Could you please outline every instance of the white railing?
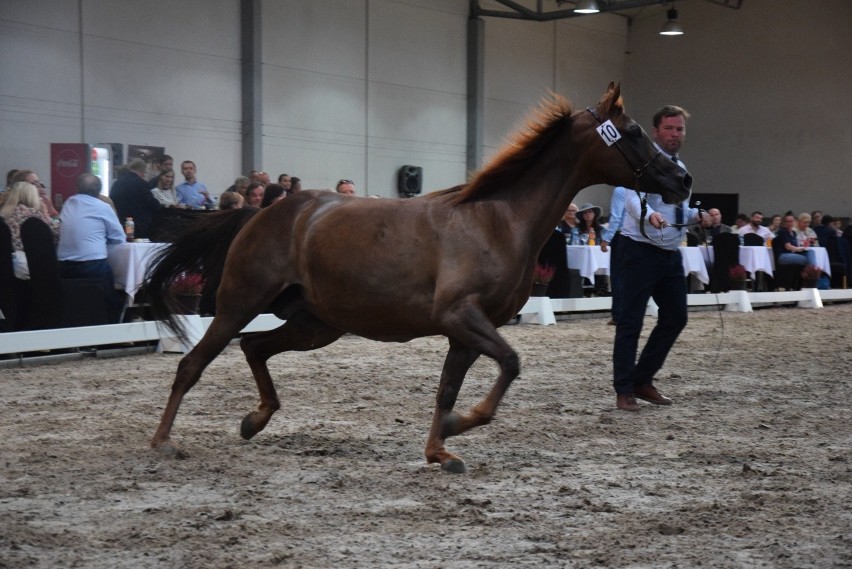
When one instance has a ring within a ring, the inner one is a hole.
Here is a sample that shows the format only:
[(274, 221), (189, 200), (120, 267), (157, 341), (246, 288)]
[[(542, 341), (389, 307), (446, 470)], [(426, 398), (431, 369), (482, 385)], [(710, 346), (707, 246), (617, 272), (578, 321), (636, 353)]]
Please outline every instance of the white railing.
[[(48, 350), (154, 341), (159, 341), (158, 351), (175, 352), (186, 352), (199, 341), (212, 321), (212, 317), (182, 316), (189, 338), (187, 343), (180, 343), (175, 336), (162, 322), (148, 321), (109, 325), (4, 333), (0, 334), (0, 354), (16, 354)], [(751, 312), (754, 305), (783, 304), (796, 303), (797, 307), (812, 308), (822, 308), (824, 301), (852, 301), (852, 289), (820, 290), (809, 288), (798, 291), (778, 292), (758, 292), (732, 291), (724, 293), (690, 294), (686, 297), (688, 306), (719, 306), (728, 311)], [(545, 297), (531, 297), (520, 312), (522, 322), (546, 325), (555, 324), (557, 313), (608, 311), (611, 307), (611, 297), (552, 299)], [(241, 333), (255, 332), (273, 329), (285, 322), (270, 314), (260, 314)], [(657, 313), (657, 305), (651, 300), (648, 306), (648, 314), (654, 317)]]

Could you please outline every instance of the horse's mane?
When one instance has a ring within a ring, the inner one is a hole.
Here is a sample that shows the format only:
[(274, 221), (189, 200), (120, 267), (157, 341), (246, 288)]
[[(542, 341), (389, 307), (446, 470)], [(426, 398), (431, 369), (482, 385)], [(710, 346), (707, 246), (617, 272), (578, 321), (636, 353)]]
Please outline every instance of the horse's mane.
[(567, 124), (573, 111), (573, 105), (562, 96), (552, 93), (534, 111), (526, 123), (482, 170), (467, 185), (454, 187), (439, 193), (443, 195), (449, 194), (453, 204), (458, 204), (481, 197), (505, 186), (506, 180), (516, 179), (523, 172), (536, 160), (537, 156)]

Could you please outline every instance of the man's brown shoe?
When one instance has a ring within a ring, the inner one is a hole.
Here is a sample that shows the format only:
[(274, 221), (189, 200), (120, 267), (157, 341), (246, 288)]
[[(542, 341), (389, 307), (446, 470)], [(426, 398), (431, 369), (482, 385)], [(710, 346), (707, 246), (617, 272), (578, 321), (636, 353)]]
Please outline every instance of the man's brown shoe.
[(617, 396), (617, 408), (621, 410), (630, 411), (639, 411), (640, 407), (636, 401), (634, 395), (629, 394), (625, 395), (619, 394)]
[(648, 384), (649, 385), (642, 385), (635, 388), (634, 393), (636, 397), (643, 400), (656, 405), (672, 405), (672, 400), (664, 396), (652, 385)]

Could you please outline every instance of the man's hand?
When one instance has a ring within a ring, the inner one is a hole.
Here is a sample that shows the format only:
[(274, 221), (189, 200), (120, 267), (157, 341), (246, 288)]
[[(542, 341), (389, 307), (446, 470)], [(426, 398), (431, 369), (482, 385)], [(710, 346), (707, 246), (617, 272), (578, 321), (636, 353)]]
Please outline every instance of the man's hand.
[(600, 245), (602, 252), (606, 253), (608, 249), (608, 242), (603, 240), (601, 240)]
[(663, 217), (659, 212), (653, 212), (649, 217), (649, 221), (654, 228), (660, 229), (664, 228), (668, 226), (668, 224)]

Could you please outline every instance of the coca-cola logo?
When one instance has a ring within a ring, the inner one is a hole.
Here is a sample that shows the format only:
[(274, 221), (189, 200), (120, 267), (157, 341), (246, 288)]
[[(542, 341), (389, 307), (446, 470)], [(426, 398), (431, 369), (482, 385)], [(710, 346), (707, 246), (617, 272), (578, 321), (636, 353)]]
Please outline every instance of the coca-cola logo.
[(64, 150), (57, 156), (55, 164), (55, 171), (60, 175), (67, 178), (74, 178), (81, 173), (81, 160), (77, 153), (71, 150)]

